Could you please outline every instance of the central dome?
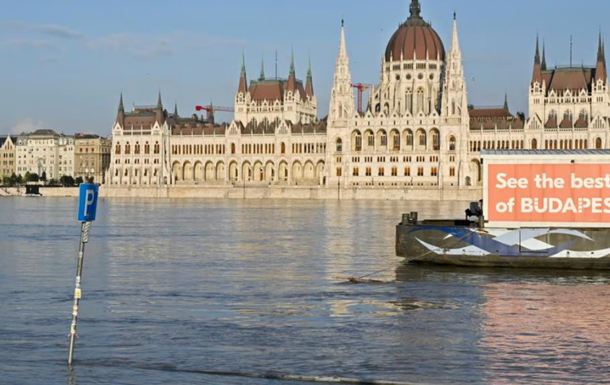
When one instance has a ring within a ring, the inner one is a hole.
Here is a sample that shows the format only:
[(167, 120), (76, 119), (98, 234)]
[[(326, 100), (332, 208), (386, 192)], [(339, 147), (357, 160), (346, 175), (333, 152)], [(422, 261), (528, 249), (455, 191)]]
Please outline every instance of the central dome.
[(445, 50), (442, 41), (434, 29), (420, 17), (421, 10), (421, 6), (417, 0), (412, 0), (410, 11), (411, 14), (407, 21), (401, 25), (391, 38), (386, 49), (385, 58), (386, 61), (400, 61), (402, 55), (402, 60), (435, 60), (444, 61), (445, 57)]

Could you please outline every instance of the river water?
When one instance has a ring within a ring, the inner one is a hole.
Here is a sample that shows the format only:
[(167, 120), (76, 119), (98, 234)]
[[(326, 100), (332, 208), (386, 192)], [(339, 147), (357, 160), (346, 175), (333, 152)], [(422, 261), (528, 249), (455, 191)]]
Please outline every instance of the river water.
[[(394, 256), (394, 227), (403, 212), (418, 210), (421, 217), (461, 216), (463, 205), (449, 203), (215, 200), (102, 200), (86, 252), (75, 367), (69, 372), (66, 362), (79, 230), (75, 217), (77, 202), (72, 199), (0, 198), (0, 384), (294, 384), (298, 382), (233, 376), (238, 374), (303, 376), (311, 384), (316, 377), (336, 377), (419, 384), (604, 383), (610, 372), (610, 274), (598, 273), (503, 271), (407, 266)], [(374, 277), (385, 283), (345, 284), (345, 278), (379, 272)]]

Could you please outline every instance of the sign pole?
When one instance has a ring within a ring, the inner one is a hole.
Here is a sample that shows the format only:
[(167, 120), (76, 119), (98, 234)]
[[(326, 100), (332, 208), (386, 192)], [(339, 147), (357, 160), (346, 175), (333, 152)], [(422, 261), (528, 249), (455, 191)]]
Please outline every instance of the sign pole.
[(78, 315), (80, 300), (82, 296), (81, 285), (83, 266), (84, 258), (85, 244), (88, 243), (90, 231), (92, 223), (90, 222), (83, 222), (81, 226), (81, 237), (79, 250), (77, 264), (76, 280), (74, 296), (74, 300), (70, 333), (70, 342), (69, 349), (68, 364), (72, 365), (74, 353)]
[(93, 184), (80, 184), (80, 191), (78, 219), (81, 223), (81, 233), (79, 251), (77, 261), (76, 281), (74, 295), (74, 301), (72, 311), (72, 318), (69, 337), (70, 339), (68, 361), (68, 365), (71, 366), (73, 362), (76, 337), (76, 333), (79, 307), (82, 296), (82, 290), (81, 286), (84, 260), (85, 244), (89, 242), (90, 232), (92, 226), (92, 222), (95, 220), (96, 214), (98, 194), (98, 186)]

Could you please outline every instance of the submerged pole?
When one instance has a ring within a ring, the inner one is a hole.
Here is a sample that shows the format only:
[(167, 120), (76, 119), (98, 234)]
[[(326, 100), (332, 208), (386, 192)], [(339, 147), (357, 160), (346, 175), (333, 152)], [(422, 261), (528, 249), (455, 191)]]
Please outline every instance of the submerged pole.
[(70, 339), (68, 359), (68, 365), (72, 365), (74, 357), (74, 352), (75, 346), (79, 307), (82, 296), (82, 289), (81, 285), (82, 281), (83, 265), (84, 260), (85, 244), (89, 242), (90, 231), (92, 226), (92, 222), (95, 221), (98, 195), (98, 186), (93, 184), (81, 184), (79, 202), (78, 219), (81, 223), (81, 232), (79, 249), (77, 261), (77, 267), (73, 306), (72, 311), (72, 318), (69, 337)]
[(74, 295), (74, 302), (72, 310), (72, 320), (70, 330), (70, 342), (69, 349), (68, 364), (72, 365), (74, 354), (78, 316), (79, 304), (82, 297), (82, 292), (81, 285), (83, 268), (85, 245), (89, 240), (89, 236), (92, 223), (90, 222), (83, 222), (81, 226), (81, 233), (80, 244), (77, 262), (76, 281)]

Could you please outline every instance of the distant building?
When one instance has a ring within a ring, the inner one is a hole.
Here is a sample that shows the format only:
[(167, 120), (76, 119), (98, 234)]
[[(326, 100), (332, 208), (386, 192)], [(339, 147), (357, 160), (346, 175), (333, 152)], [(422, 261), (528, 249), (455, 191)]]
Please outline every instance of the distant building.
[(46, 172), (47, 180), (54, 179), (58, 180), (63, 175), (74, 176), (74, 136), (68, 136), (63, 134), (59, 134), (52, 130), (38, 130), (32, 133), (24, 133), (18, 136), (17, 140), (16, 163), (16, 174), (24, 176), (27, 172), (41, 176)]
[(104, 183), (104, 176), (110, 165), (111, 140), (96, 135), (84, 134), (76, 134), (74, 141), (74, 178), (82, 177), (86, 182), (89, 178), (93, 178), (93, 183)]
[(0, 136), (0, 182), (3, 176), (11, 176), (15, 171), (16, 146), (14, 140), (11, 136)]

